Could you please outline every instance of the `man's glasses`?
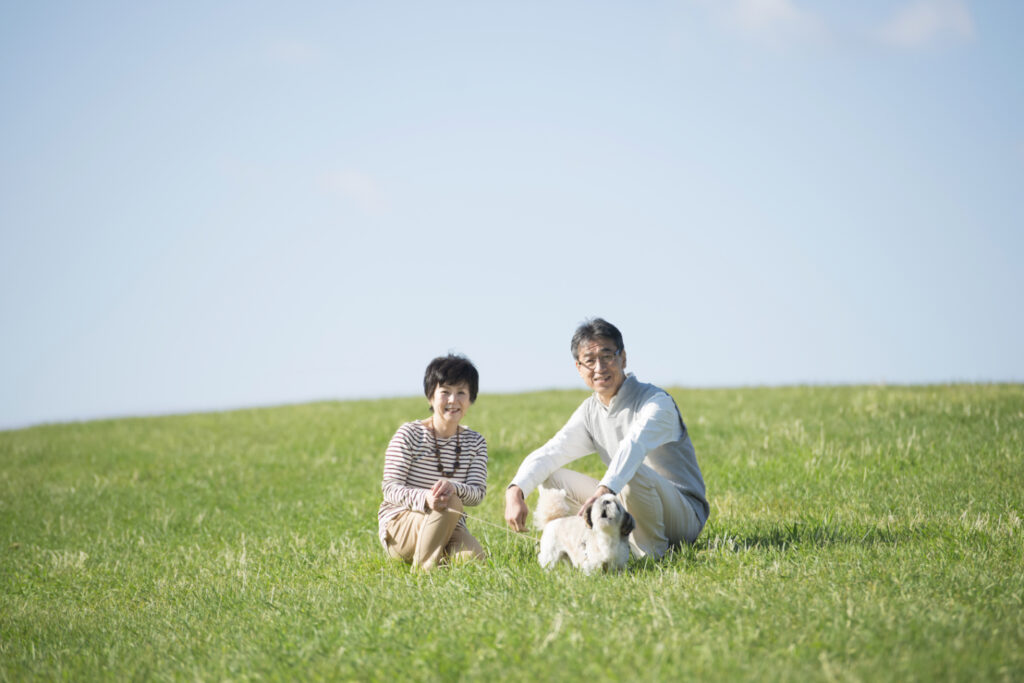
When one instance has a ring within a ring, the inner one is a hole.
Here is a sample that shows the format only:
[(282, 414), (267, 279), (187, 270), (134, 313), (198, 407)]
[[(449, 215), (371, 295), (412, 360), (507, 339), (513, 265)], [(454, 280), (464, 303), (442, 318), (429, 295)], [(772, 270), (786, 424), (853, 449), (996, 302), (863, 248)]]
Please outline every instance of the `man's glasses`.
[(595, 370), (600, 361), (601, 366), (605, 367), (611, 364), (621, 354), (621, 349), (613, 351), (604, 351), (594, 356), (588, 356), (577, 359), (577, 362), (588, 370)]

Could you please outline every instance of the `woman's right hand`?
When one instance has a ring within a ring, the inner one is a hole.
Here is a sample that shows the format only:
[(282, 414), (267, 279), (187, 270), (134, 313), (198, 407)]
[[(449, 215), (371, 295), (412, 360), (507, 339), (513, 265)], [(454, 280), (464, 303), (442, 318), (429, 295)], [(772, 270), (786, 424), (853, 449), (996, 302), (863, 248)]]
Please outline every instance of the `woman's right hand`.
[(455, 491), (454, 485), (448, 479), (439, 479), (427, 493), (426, 498), (427, 503), (431, 510), (438, 511), (443, 511), (447, 509), (451, 496)]

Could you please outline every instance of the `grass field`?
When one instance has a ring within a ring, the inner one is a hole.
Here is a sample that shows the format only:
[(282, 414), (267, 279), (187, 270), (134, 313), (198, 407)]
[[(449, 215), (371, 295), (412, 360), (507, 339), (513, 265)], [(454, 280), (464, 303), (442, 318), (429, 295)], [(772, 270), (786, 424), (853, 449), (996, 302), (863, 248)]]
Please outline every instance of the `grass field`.
[[(236, 412), (47, 426), (0, 434), (0, 680), (59, 679), (340, 680), (961, 680), (1024, 681), (1024, 385), (673, 390), (691, 431), (708, 487), (712, 516), (698, 543), (654, 564), (632, 561), (628, 575), (584, 577), (564, 567), (547, 574), (537, 566), (532, 540), (502, 530), (502, 491), (524, 455), (555, 432), (585, 395), (581, 391), (481, 396), (465, 422), (487, 436), (490, 451), (489, 494), (469, 525), (490, 553), (489, 562), (421, 576), (385, 559), (375, 533), (384, 447), (399, 423), (427, 415), (424, 398), (326, 403)], [(592, 455), (577, 466), (599, 476), (601, 463)]]

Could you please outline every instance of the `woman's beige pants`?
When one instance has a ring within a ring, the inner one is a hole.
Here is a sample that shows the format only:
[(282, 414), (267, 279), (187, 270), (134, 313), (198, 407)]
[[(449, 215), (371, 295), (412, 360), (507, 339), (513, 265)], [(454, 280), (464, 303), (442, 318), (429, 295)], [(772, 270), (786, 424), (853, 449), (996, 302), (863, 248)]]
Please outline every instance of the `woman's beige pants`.
[(404, 511), (389, 522), (386, 528), (386, 539), (387, 551), (392, 558), (412, 563), (413, 567), (429, 570), (439, 565), (442, 561), (484, 559), (486, 555), (480, 543), (464, 528), (457, 528), (463, 509), (462, 500), (457, 496), (453, 496), (447, 510), (439, 512), (433, 510), (426, 513), (410, 510)]

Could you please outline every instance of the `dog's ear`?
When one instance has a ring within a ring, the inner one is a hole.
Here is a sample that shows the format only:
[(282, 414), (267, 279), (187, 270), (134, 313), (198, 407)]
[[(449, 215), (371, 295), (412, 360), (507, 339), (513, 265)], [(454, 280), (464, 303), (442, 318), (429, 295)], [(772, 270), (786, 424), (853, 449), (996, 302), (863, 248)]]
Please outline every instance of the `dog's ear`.
[(584, 509), (583, 517), (586, 524), (588, 528), (593, 528), (592, 515), (593, 503), (589, 503)]
[(631, 532), (635, 529), (635, 520), (632, 515), (624, 510), (624, 516), (621, 527), (621, 535), (624, 537), (628, 537)]

